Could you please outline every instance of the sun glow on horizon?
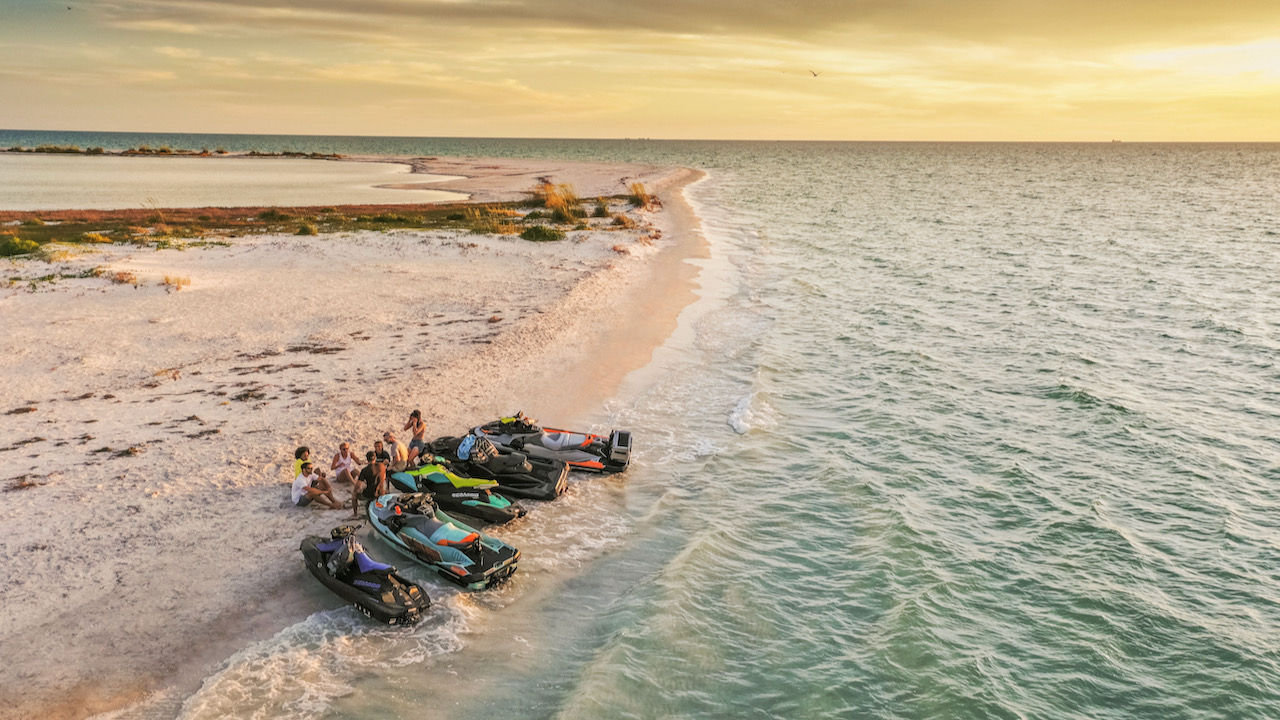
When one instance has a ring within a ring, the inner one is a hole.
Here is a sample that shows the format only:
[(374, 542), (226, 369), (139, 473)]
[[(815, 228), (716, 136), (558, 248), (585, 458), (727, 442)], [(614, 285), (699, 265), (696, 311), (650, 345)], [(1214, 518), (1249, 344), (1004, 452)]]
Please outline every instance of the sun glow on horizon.
[(484, 0), (374, 0), (356, 5), (333, 0), (88, 0), (63, 4), (0, 0), (0, 92), (12, 100), (0, 111), (0, 126), (15, 128), (410, 135), (880, 140), (1280, 140), (1280, 4), (1244, 0), (1231, 10), (1206, 9), (1197, 3), (1136, 1), (1121, 8), (1094, 1), (1030, 10), (1014, 0), (923, 0), (898, 8), (833, 7), (828, 3), (700, 2), (646, 6), (608, 1), (590, 8), (558, 1), (497, 3)]

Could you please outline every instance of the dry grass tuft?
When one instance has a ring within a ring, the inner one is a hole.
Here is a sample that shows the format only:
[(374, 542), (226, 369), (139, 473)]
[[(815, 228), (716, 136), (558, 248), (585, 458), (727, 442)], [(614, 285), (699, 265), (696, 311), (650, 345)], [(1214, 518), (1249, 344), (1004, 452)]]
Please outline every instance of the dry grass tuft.
[(36, 254), (39, 259), (49, 264), (63, 262), (76, 258), (79, 254), (68, 248), (55, 245), (46, 245), (40, 247)]
[(568, 222), (583, 213), (578, 207), (579, 199), (571, 185), (562, 183), (557, 185), (549, 182), (543, 182), (536, 186), (533, 192), (535, 201), (550, 211), (552, 219), (557, 222)]
[(191, 285), (191, 278), (184, 276), (173, 276), (165, 275), (160, 285), (165, 286), (166, 292), (173, 292), (180, 291), (183, 287), (187, 287)]
[(130, 284), (137, 288), (139, 281), (135, 272), (124, 270), (116, 271), (108, 276), (112, 283), (117, 284)]
[(610, 249), (614, 252), (623, 255), (629, 255), (630, 253), (629, 249), (620, 244), (616, 244)]
[(81, 235), (81, 240), (84, 242), (93, 243), (108, 244), (114, 242), (111, 238), (104, 234), (99, 232), (86, 232)]
[(643, 183), (639, 182), (635, 182), (628, 185), (629, 193), (628, 199), (634, 205), (648, 210), (652, 205), (653, 199), (646, 189)]
[(465, 220), (471, 231), (476, 233), (513, 235), (520, 233), (520, 228), (509, 219), (520, 216), (517, 210), (506, 208), (496, 208), (488, 206), (480, 206), (481, 207), (467, 208), (465, 214)]
[(623, 229), (631, 229), (636, 227), (636, 222), (628, 216), (620, 214), (614, 216), (612, 223), (613, 226)]

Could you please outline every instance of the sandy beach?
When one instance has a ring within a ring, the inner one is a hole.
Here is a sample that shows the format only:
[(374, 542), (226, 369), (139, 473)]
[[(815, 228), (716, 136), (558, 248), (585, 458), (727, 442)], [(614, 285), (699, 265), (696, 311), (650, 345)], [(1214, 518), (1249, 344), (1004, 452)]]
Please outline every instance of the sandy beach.
[[(695, 268), (684, 261), (704, 252), (696, 220), (680, 192), (700, 174), (685, 169), (541, 161), (413, 159), (414, 171), (465, 177), (431, 187), (467, 193), (477, 203), (520, 199), (541, 178), (572, 184), (581, 197), (620, 194), (630, 182), (643, 182), (661, 203), (650, 210), (615, 202), (610, 209), (633, 217), (635, 229), (594, 226), (554, 243), (530, 243), (513, 236), (418, 230), (367, 231), (313, 236), (274, 235), (233, 238), (227, 246), (157, 250), (126, 245), (82, 246), (55, 266), (36, 260), (4, 261), (9, 287), (1, 289), (0, 448), (6, 567), (0, 587), (0, 643), (7, 666), (0, 678), (0, 717), (81, 717), (117, 709), (161, 688), (189, 688), (235, 650), (318, 611), (296, 551), (299, 537), (331, 528), (350, 513), (290, 506), (288, 494), (293, 447), (307, 444), (325, 465), (342, 440), (362, 453), (384, 429), (399, 432), (410, 409), (421, 408), (431, 438), (516, 409), (569, 424), (599, 404), (628, 372), (644, 365), (691, 297)], [(96, 266), (135, 274), (137, 285), (92, 276), (32, 286), (25, 281), (62, 268), (69, 274)], [(179, 290), (163, 284), (165, 276), (191, 280)]]

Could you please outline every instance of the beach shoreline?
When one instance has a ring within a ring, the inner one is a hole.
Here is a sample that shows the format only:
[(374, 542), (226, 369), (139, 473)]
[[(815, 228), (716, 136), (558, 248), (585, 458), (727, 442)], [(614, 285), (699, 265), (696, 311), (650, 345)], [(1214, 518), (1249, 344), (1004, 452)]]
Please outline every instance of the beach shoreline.
[[(629, 181), (646, 182), (662, 208), (627, 211), (639, 221), (632, 231), (581, 231), (559, 244), (449, 231), (394, 230), (311, 237), (257, 236), (198, 250), (103, 249), (87, 260), (152, 280), (133, 287), (91, 279), (66, 281), (38, 292), (10, 291), (0, 298), (0, 315), (11, 328), (0, 411), (10, 413), (1, 446), (18, 476), (7, 481), (5, 551), (30, 561), (5, 573), (3, 641), (13, 666), (0, 685), (1, 717), (82, 717), (125, 707), (166, 688), (185, 697), (230, 653), (338, 602), (305, 576), (295, 553), (298, 538), (336, 525), (349, 514), (289, 507), (286, 476), (293, 445), (310, 444), (324, 463), (343, 439), (362, 451), (382, 429), (397, 430), (410, 409), (421, 406), (430, 436), (457, 433), (473, 422), (518, 409), (568, 424), (579, 420), (611, 395), (626, 374), (642, 366), (673, 328), (680, 309), (693, 299), (694, 259), (706, 249), (682, 189), (701, 175), (693, 170), (577, 163), (433, 159), (430, 173), (466, 176), (451, 188), (484, 203), (521, 199), (540, 177), (573, 184), (580, 196), (617, 195)], [(191, 277), (190, 287), (172, 292), (154, 282), (170, 273)]]

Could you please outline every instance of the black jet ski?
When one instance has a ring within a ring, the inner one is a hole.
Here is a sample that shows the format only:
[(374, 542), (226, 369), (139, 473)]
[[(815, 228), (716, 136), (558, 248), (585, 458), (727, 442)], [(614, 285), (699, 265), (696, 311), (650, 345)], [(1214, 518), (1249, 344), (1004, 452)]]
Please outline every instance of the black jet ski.
[(338, 596), (352, 603), (366, 616), (391, 624), (409, 625), (415, 623), (431, 603), (425, 590), (395, 573), (394, 567), (373, 560), (355, 538), (356, 527), (347, 525), (332, 530), (329, 540), (314, 535), (304, 538), (300, 545), (306, 567), (318, 580)]
[(570, 469), (604, 473), (623, 472), (629, 466), (632, 441), (631, 432), (614, 430), (607, 436), (541, 427), (518, 411), (513, 417), (504, 417), (476, 428), (472, 433), (482, 433), (501, 449), (515, 450), (533, 457), (560, 460), (568, 464)]
[(431, 492), (438, 506), (447, 512), (459, 513), (485, 522), (501, 524), (525, 515), (526, 511), (512, 503), (508, 498), (494, 492), (502, 488), (490, 480), (464, 477), (452, 472), (444, 464), (435, 462), (436, 458), (428, 456), (425, 463), (409, 470), (389, 474), (388, 479), (394, 487), (406, 493)]
[(440, 437), (428, 444), (428, 450), (444, 459), (459, 474), (498, 483), (497, 492), (510, 497), (551, 500), (559, 496), (567, 488), (568, 465), (561, 460), (531, 457), (522, 452), (512, 451), (502, 452), (482, 433), (456, 437)]
[(479, 532), (438, 510), (430, 493), (383, 495), (369, 505), (369, 517), (374, 530), (395, 550), (435, 571), (442, 577), (467, 589), (477, 590), (492, 587), (506, 580), (516, 571), (520, 550), (497, 539)]

